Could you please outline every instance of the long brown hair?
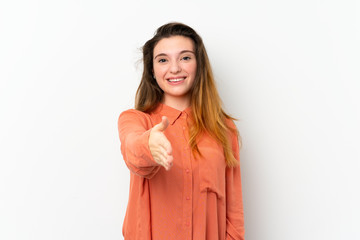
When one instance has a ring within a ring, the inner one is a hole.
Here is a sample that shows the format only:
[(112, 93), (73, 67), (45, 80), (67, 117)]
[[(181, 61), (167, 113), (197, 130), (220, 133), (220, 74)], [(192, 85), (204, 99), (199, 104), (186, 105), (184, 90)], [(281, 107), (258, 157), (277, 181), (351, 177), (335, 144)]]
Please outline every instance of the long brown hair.
[(190, 93), (191, 99), (191, 105), (193, 116), (193, 121), (190, 127), (189, 134), (190, 138), (189, 143), (195, 155), (201, 153), (197, 145), (197, 138), (205, 132), (209, 134), (223, 146), (227, 166), (235, 166), (237, 163), (232, 150), (232, 144), (229, 138), (229, 131), (238, 134), (237, 130), (226, 123), (226, 119), (236, 120), (224, 112), (221, 101), (215, 83), (211, 67), (207, 53), (201, 37), (190, 27), (182, 23), (172, 22), (159, 27), (155, 33), (154, 37), (147, 41), (142, 48), (143, 54), (143, 72), (141, 81), (136, 93), (135, 106), (137, 110), (149, 113), (155, 109), (162, 100), (163, 96), (163, 91), (158, 85), (156, 81), (153, 77), (153, 51), (156, 45), (161, 39), (173, 36), (182, 36), (187, 37), (193, 40), (195, 49), (195, 53), (197, 64), (196, 76)]

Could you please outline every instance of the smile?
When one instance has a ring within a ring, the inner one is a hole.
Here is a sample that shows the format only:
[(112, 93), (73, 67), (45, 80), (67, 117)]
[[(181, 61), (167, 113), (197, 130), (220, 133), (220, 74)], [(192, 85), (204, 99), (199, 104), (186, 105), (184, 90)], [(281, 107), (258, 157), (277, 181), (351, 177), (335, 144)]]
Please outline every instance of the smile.
[(179, 82), (185, 80), (185, 77), (180, 78), (169, 79), (166, 81), (173, 82)]

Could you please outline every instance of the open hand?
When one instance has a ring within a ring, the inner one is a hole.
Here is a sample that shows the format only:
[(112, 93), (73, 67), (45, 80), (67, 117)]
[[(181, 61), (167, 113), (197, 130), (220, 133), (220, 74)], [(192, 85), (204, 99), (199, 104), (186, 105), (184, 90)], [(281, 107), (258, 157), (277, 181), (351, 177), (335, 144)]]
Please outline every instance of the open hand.
[(165, 129), (168, 127), (169, 123), (167, 116), (163, 116), (161, 122), (153, 127), (150, 132), (149, 141), (149, 148), (152, 155), (154, 159), (157, 163), (161, 165), (167, 170), (171, 168), (173, 164), (172, 147), (169, 141), (166, 137), (164, 133)]

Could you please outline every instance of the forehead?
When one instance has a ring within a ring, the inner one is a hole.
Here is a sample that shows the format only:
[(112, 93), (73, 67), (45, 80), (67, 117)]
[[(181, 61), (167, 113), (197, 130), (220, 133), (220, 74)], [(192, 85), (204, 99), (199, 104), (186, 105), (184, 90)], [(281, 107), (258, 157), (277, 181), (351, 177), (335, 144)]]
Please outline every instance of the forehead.
[(162, 39), (155, 45), (154, 50), (154, 55), (162, 53), (169, 54), (173, 54), (186, 50), (194, 51), (194, 45), (193, 40), (187, 37), (181, 36), (170, 36), (172, 37)]

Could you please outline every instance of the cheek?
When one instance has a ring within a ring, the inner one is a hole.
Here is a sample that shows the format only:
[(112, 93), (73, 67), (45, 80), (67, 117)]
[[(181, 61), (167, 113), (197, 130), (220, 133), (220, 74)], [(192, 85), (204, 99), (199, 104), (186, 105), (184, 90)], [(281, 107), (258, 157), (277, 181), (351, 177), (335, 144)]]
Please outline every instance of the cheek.
[(189, 74), (190, 72), (195, 78), (197, 67), (196, 63), (192, 64), (191, 64), (188, 69)]
[(153, 68), (154, 74), (159, 77), (160, 77), (166, 72), (166, 68), (161, 66), (156, 66), (156, 64)]
[(156, 80), (157, 84), (163, 92), (164, 90), (165, 92), (166, 87), (164, 82), (160, 80), (159, 79), (158, 77)]
[(159, 87), (162, 89), (162, 82), (157, 79), (156, 80), (156, 81)]

